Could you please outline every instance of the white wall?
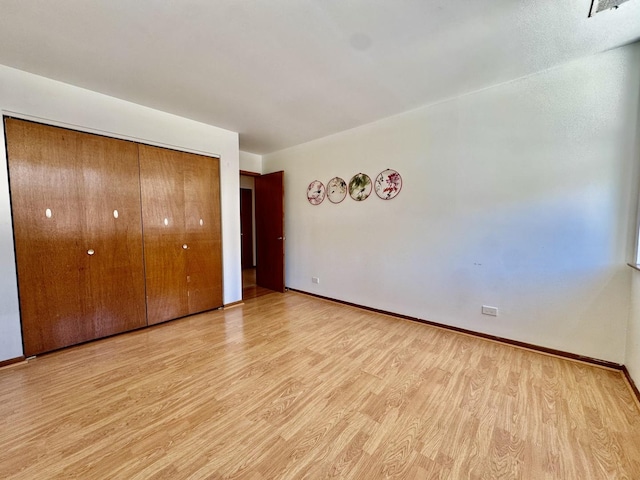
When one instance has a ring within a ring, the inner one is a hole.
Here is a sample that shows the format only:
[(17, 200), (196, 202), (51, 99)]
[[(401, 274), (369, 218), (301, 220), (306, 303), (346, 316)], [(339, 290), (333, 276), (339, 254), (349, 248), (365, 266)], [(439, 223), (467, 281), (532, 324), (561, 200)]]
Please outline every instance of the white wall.
[(256, 173), (262, 173), (262, 156), (260, 155), (242, 151), (240, 151), (239, 166), (240, 170)]
[[(239, 301), (242, 297), (240, 262), (239, 187), (239, 157), (238, 134), (65, 84), (6, 67), (0, 65), (0, 111), (5, 115), (12, 115), (82, 130), (205, 154), (220, 156), (224, 285), (224, 303)], [(23, 355), (18, 304), (12, 229), (7, 174), (4, 129), (0, 129), (0, 157), (3, 163), (0, 167), (0, 285), (0, 361)]]
[[(287, 257), (286, 282), (289, 287), (376, 308), (617, 363), (623, 363), (630, 296), (630, 268), (624, 264), (632, 257), (638, 178), (636, 149), (640, 46), (635, 44), (489, 89), (424, 108), (262, 157), (264, 173), (285, 169)], [(404, 177), (403, 191), (391, 202), (373, 196), (360, 204), (348, 198), (340, 204), (309, 205), (305, 188), (314, 178), (326, 182), (336, 175), (348, 180), (360, 170), (374, 177), (385, 168), (396, 168)], [(499, 307), (498, 318), (481, 315), (481, 304)], [(311, 276), (320, 277), (320, 284), (312, 284)]]

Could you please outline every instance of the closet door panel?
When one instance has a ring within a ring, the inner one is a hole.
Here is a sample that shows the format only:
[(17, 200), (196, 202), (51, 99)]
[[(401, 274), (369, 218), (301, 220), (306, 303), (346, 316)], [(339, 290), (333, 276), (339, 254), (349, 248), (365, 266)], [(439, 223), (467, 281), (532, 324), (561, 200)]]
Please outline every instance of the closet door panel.
[(187, 255), (187, 284), (190, 314), (213, 309), (222, 306), (222, 285), (220, 273), (221, 267), (220, 262), (216, 260), (216, 254), (217, 246), (213, 241), (199, 240), (191, 239)]
[(94, 328), (93, 337), (97, 338), (141, 327), (146, 325), (146, 310), (144, 292), (144, 282), (138, 153), (137, 144), (93, 135), (80, 135), (82, 140), (79, 146), (79, 156), (84, 160), (82, 191), (85, 230), (83, 250), (88, 275), (86, 297), (89, 304), (85, 312), (85, 318), (90, 319)]
[(180, 245), (181, 237), (166, 235), (159, 239), (153, 239), (145, 240), (145, 252), (147, 307), (147, 320), (149, 325), (184, 316), (189, 313), (187, 295), (185, 284), (186, 272), (184, 259), (186, 255)]
[(84, 300), (82, 296), (85, 270), (77, 268), (83, 261), (79, 254), (79, 241), (77, 233), (82, 224), (82, 212), (72, 206), (79, 204), (80, 178), (74, 136), (42, 128), (38, 125), (6, 120), (6, 133), (15, 244), (25, 356), (29, 356), (82, 340), (89, 333), (81, 318)]
[(148, 324), (154, 324), (189, 314), (188, 299), (186, 287), (186, 257), (188, 245), (186, 241), (184, 211), (184, 178), (180, 162), (176, 160), (175, 151), (139, 144), (140, 173), (144, 235), (144, 247)]
[(189, 246), (187, 253), (187, 271), (189, 306), (190, 312), (194, 313), (219, 307), (223, 304), (222, 291), (221, 219), (220, 192), (219, 159), (195, 155), (187, 155), (188, 158), (183, 158), (183, 164), (185, 180), (185, 213), (186, 229)]
[(219, 307), (222, 303), (222, 276), (219, 183), (219, 161), (213, 158), (155, 147), (139, 145), (140, 158), (143, 216), (147, 294), (148, 323), (152, 324)]
[[(137, 148), (131, 143), (13, 119), (6, 119), (6, 132), (23, 337), (25, 355), (29, 356), (145, 325), (145, 313), (141, 248), (141, 228), (137, 158)], [(113, 217), (115, 200), (122, 212), (117, 220)]]

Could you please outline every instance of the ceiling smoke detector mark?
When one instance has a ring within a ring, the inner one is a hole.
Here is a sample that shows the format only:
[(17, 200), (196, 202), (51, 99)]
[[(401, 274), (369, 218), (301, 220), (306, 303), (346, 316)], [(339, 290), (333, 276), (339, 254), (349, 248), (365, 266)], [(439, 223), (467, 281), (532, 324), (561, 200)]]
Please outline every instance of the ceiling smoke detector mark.
[(372, 39), (367, 35), (363, 33), (355, 33), (350, 37), (349, 41), (351, 45), (355, 50), (362, 51), (366, 51), (371, 47), (372, 43)]
[(622, 4), (627, 2), (630, 0), (592, 0), (591, 8), (589, 13), (589, 17), (591, 17), (598, 13), (605, 11), (605, 10), (616, 9)]

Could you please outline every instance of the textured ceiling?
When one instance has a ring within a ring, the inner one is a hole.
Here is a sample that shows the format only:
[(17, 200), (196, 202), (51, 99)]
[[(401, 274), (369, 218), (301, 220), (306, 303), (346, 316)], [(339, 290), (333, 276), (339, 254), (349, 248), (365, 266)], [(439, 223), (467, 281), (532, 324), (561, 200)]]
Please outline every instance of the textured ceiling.
[(0, 63), (241, 133), (240, 148), (253, 153), (268, 153), (464, 93), (471, 92), (640, 39), (640, 0), (632, 0), (588, 19), (591, 0), (316, 0), (54, 0), (0, 0)]

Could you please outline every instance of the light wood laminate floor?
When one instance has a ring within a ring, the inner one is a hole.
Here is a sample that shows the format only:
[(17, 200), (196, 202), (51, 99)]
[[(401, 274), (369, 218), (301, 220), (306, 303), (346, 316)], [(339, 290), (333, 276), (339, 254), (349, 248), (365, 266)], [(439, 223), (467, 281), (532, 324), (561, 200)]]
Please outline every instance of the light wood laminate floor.
[(249, 479), (348, 478), (369, 480), (385, 478), (418, 479), (640, 479), (640, 412), (620, 372), (594, 367), (353, 308), (291, 292), (261, 296), (235, 308), (203, 314), (49, 354), (28, 362), (0, 369), (0, 478), (7, 479), (199, 479), (244, 478)]
[(243, 286), (243, 300), (247, 300), (255, 298), (264, 295), (269, 294), (274, 292), (274, 291), (257, 285), (256, 278), (256, 269), (255, 267), (252, 268), (244, 269), (242, 270)]

